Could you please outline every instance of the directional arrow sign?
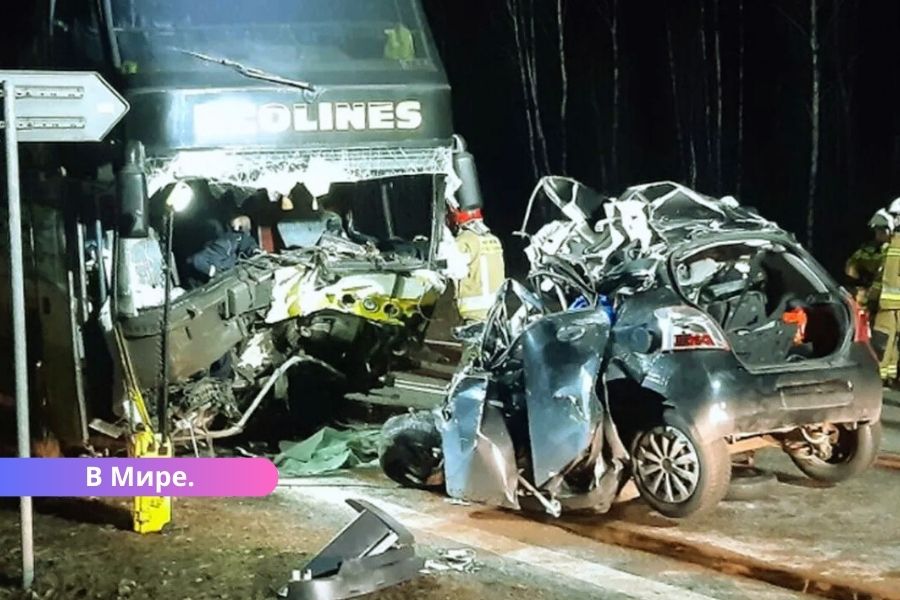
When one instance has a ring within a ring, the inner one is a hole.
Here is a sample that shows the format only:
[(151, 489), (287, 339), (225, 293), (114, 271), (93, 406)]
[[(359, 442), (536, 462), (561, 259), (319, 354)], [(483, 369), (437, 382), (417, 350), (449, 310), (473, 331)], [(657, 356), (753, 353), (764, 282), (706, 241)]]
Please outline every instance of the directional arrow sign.
[(14, 107), (17, 125), (18, 142), (100, 142), (130, 109), (127, 101), (117, 92), (96, 72), (0, 70), (0, 81), (9, 81), (15, 89)]
[[(17, 438), (20, 458), (27, 458), (30, 453), (29, 404), (22, 231), (18, 142), (99, 142), (129, 110), (129, 104), (95, 72), (1, 71), (3, 110), (3, 131), (6, 173), (10, 277), (16, 399)], [(34, 565), (31, 497), (22, 497), (21, 502), (21, 529), (23, 586), (27, 589), (31, 587), (34, 575)]]

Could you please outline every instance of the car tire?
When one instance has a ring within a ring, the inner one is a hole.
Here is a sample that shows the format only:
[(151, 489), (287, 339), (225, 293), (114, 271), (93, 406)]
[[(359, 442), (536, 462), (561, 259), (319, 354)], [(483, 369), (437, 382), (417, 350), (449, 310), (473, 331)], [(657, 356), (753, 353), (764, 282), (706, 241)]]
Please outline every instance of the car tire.
[(816, 457), (804, 457), (794, 454), (790, 454), (792, 461), (807, 477), (819, 481), (831, 483), (837, 483), (848, 479), (868, 469), (874, 462), (877, 457), (881, 442), (882, 431), (880, 422), (860, 423), (854, 430), (838, 425), (840, 435), (839, 442), (840, 446), (838, 456), (826, 461)]
[(703, 442), (696, 433), (680, 416), (670, 410), (663, 414), (663, 423), (637, 434), (632, 445), (632, 458), (633, 476), (641, 496), (651, 507), (664, 516), (678, 519), (710, 511), (723, 499), (728, 491), (731, 474), (731, 458), (726, 442), (722, 439)]
[(385, 422), (379, 444), (379, 462), (383, 471), (389, 478), (405, 487), (421, 489), (430, 489), (443, 485), (443, 459), (441, 438), (434, 415), (426, 410), (392, 417)]

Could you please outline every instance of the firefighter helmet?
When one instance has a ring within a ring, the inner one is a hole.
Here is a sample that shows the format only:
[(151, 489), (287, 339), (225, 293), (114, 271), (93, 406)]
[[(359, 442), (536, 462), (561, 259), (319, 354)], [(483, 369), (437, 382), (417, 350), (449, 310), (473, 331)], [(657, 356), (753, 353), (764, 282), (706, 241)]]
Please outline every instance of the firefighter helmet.
[(900, 197), (893, 199), (887, 211), (892, 215), (900, 215)]
[[(872, 217), (868, 224), (871, 229), (881, 228), (885, 228), (889, 230), (893, 230), (895, 223), (895, 217), (887, 209), (879, 209)], [(900, 209), (900, 202), (895, 201), (898, 205), (898, 209)]]

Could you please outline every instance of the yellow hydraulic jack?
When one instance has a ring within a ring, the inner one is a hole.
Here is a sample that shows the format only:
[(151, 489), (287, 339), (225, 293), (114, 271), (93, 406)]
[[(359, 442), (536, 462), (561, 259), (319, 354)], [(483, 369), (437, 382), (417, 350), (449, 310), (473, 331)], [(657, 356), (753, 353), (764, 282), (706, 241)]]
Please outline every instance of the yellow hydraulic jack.
[[(117, 325), (115, 329), (116, 341), (119, 351), (124, 381), (130, 400), (140, 419), (141, 423), (133, 427), (127, 445), (129, 458), (163, 458), (172, 456), (172, 444), (161, 435), (153, 432), (150, 419), (121, 330)], [(143, 534), (160, 532), (172, 520), (172, 497), (136, 497), (133, 499), (132, 514), (134, 531)]]
[[(143, 534), (160, 532), (172, 520), (172, 497), (134, 497), (132, 509), (133, 527), (136, 532)], [(139, 458), (163, 458), (172, 456), (172, 447), (170, 443), (162, 443), (158, 436), (149, 431), (137, 431), (131, 435), (128, 445), (129, 456)]]

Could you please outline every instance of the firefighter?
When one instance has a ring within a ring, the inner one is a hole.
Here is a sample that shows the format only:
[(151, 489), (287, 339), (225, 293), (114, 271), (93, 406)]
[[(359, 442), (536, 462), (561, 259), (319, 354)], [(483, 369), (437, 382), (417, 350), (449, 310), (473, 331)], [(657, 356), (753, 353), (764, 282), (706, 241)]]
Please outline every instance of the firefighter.
[(882, 380), (888, 384), (894, 383), (897, 378), (898, 368), (898, 329), (900, 329), (900, 233), (896, 229), (897, 218), (900, 214), (900, 199), (894, 201), (887, 211), (892, 218), (891, 225), (892, 235), (884, 256), (880, 276), (872, 287), (869, 301), (877, 301), (877, 312), (873, 325), (872, 346), (880, 360), (880, 372)]
[[(868, 309), (875, 308), (870, 305), (869, 291), (879, 276), (887, 247), (891, 237), (893, 218), (885, 209), (881, 209), (869, 220), (869, 226), (872, 231), (872, 238), (867, 241), (854, 252), (848, 260), (845, 267), (845, 272), (855, 290), (856, 301), (862, 306)], [(870, 299), (877, 302), (877, 296)]]
[(465, 321), (476, 321), (485, 319), (505, 276), (505, 270), (502, 247), (498, 238), (492, 234), (484, 223), (480, 209), (452, 211), (451, 214), (456, 231), (456, 244), (461, 254), (466, 257), (467, 271), (465, 276), (455, 282), (455, 294), (457, 306), (460, 316)]
[(453, 158), (454, 169), (459, 178), (460, 185), (455, 195), (455, 202), (449, 212), (449, 226), (454, 234), (458, 251), (464, 256), (467, 267), (463, 277), (455, 281), (455, 295), (459, 316), (466, 322), (484, 320), (505, 277), (505, 269), (501, 242), (490, 231), (483, 220), (481, 191), (473, 155), (467, 151), (465, 141), (459, 136), (455, 136), (456, 147)]

